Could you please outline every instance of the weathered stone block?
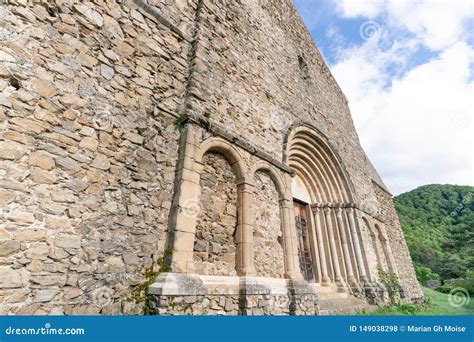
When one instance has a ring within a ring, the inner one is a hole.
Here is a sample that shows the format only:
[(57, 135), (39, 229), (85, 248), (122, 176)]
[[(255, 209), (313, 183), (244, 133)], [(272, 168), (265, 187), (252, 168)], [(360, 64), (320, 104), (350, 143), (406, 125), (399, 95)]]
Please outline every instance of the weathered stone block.
[(27, 229), (19, 232), (15, 234), (15, 240), (19, 242), (26, 242), (39, 241), (44, 239), (46, 235), (46, 231), (44, 230), (31, 229)]
[(36, 166), (42, 169), (47, 170), (51, 170), (55, 167), (55, 163), (54, 160), (49, 153), (42, 151), (35, 151), (29, 155), (28, 163), (33, 166)]
[(110, 167), (110, 162), (107, 157), (101, 154), (98, 154), (93, 161), (92, 160), (91, 166), (102, 170), (108, 170)]
[(39, 290), (37, 291), (33, 300), (35, 302), (49, 302), (53, 300), (57, 295), (59, 292), (59, 290), (53, 289), (45, 289), (43, 290)]
[(14, 160), (19, 158), (23, 156), (27, 150), (27, 146), (11, 141), (0, 141), (0, 159)]
[(33, 213), (19, 211), (15, 211), (10, 213), (5, 214), (5, 217), (9, 220), (14, 222), (26, 224), (35, 222), (34, 221), (34, 217)]
[(62, 234), (59, 235), (55, 237), (55, 242), (54, 242), (57, 247), (68, 248), (80, 248), (81, 246), (81, 237), (76, 235)]
[(18, 270), (14, 270), (9, 266), (0, 266), (0, 288), (6, 289), (11, 288), (18, 288), (22, 287), (26, 284), (27, 280), (27, 274), (23, 271)]
[(33, 182), (41, 184), (52, 184), (57, 183), (57, 178), (54, 173), (37, 168), (33, 168), (30, 172), (30, 178)]
[(0, 256), (6, 256), (15, 252), (19, 250), (20, 248), (20, 244), (16, 241), (2, 241), (4, 242), (0, 242)]

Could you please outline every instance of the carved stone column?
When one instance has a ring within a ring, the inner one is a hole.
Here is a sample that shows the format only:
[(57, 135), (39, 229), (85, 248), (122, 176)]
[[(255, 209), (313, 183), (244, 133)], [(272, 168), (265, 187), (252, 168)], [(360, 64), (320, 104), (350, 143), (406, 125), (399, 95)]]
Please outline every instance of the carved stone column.
[(320, 216), (321, 210), (318, 206), (311, 206), (314, 218), (315, 225), (316, 231), (316, 236), (318, 247), (321, 270), (321, 284), (324, 286), (329, 286), (330, 280), (327, 269), (327, 263), (326, 259), (324, 242), (322, 233), (321, 220)]
[(346, 229), (342, 215), (342, 208), (337, 206), (336, 211), (336, 217), (337, 223), (339, 230), (339, 234), (341, 238), (344, 261), (346, 266), (347, 276), (347, 281), (352, 284), (357, 282), (356, 281), (353, 271), (351, 258), (348, 245), (346, 233)]
[(361, 282), (365, 282), (369, 280), (366, 273), (364, 261), (361, 249), (360, 241), (358, 235), (355, 221), (354, 216), (354, 209), (351, 207), (345, 209), (349, 219), (349, 223), (353, 244), (358, 268)]
[(340, 267), (336, 248), (336, 244), (334, 234), (334, 229), (331, 218), (331, 213), (332, 209), (330, 207), (326, 207), (324, 210), (326, 225), (329, 241), (331, 253), (331, 257), (333, 265), (334, 271), (334, 279), (336, 283), (339, 287), (343, 287), (342, 279), (340, 271)]
[(391, 247), (388, 238), (385, 233), (379, 233), (380, 235), (379, 236), (387, 264), (388, 268), (391, 273), (398, 274), (396, 267), (395, 259), (394, 259)]
[(236, 257), (236, 266), (237, 274), (241, 276), (252, 276), (256, 274), (254, 265), (253, 242), (253, 224), (254, 216), (252, 211), (253, 205), (254, 184), (248, 182), (244, 180), (239, 180), (237, 184), (238, 200), (238, 223), (235, 240), (237, 252)]
[(196, 223), (200, 208), (199, 204), (200, 176), (202, 165), (194, 159), (199, 144), (199, 140), (198, 136), (199, 128), (192, 124), (188, 124), (181, 135), (180, 142), (180, 158), (178, 161), (176, 177), (178, 184), (177, 188), (175, 192), (170, 212), (169, 229), (170, 233), (168, 237), (167, 248), (172, 250), (170, 267), (173, 272), (193, 273), (194, 269), (193, 254)]
[(379, 239), (378, 232), (374, 230), (370, 232), (372, 233), (371, 234), (373, 245), (373, 246), (376, 256), (377, 261), (377, 265), (378, 267), (383, 269), (383, 263), (382, 256), (379, 249), (378, 243)]
[(283, 196), (280, 200), (280, 209), (282, 213), (283, 235), (286, 260), (286, 265), (285, 276), (288, 278), (299, 281), (303, 281), (303, 276), (300, 269), (298, 251), (298, 240), (296, 228), (291, 188), (287, 185), (291, 183), (291, 177), (288, 173), (283, 175), (285, 185), (285, 192)]
[(283, 232), (283, 239), (285, 258), (285, 277), (292, 279), (302, 279), (302, 275), (299, 271), (298, 265), (294, 262), (297, 260), (297, 246), (293, 246), (293, 237), (291, 231), (291, 201), (287, 199), (280, 199), (280, 206), (282, 222)]

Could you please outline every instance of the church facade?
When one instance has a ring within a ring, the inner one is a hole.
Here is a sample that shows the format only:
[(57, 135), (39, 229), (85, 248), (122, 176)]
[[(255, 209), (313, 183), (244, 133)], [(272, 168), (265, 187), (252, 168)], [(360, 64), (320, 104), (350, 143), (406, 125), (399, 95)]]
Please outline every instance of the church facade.
[[(346, 99), (289, 0), (216, 0), (134, 1), (59, 2), (31, 4), (12, 2), (0, 7), (0, 215), (0, 314), (192, 314), (241, 315), (280, 314), (303, 315), (347, 313), (400, 298), (413, 303), (423, 299), (390, 193), (361, 148)], [(391, 289), (385, 278), (396, 278), (396, 287)]]

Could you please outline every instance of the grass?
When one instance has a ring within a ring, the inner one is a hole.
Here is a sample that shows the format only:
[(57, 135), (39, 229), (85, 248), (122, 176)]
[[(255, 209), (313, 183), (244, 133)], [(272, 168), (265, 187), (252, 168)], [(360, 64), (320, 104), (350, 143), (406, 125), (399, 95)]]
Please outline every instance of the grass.
[(378, 308), (369, 312), (365, 310), (358, 311), (358, 314), (365, 315), (467, 315), (474, 316), (474, 298), (472, 298), (467, 305), (459, 307), (454, 307), (449, 304), (448, 295), (426, 288), (422, 288), (425, 296), (425, 304), (409, 304), (401, 302), (387, 306)]

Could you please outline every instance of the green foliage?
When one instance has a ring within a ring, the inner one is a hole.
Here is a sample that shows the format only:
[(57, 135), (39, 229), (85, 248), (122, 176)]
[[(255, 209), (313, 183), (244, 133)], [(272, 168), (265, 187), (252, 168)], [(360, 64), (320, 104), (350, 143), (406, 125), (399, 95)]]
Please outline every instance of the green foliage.
[(460, 307), (455, 307), (449, 304), (449, 296), (427, 288), (423, 288), (425, 299), (424, 304), (411, 304), (400, 301), (386, 306), (379, 307), (374, 310), (370, 311), (364, 309), (356, 311), (356, 314), (363, 315), (474, 315), (474, 301), (471, 300), (467, 305)]
[(424, 304), (414, 304), (408, 303), (401, 301), (396, 302), (386, 306), (382, 306), (370, 312), (365, 309), (355, 311), (357, 315), (421, 315), (432, 305)]
[(427, 281), (432, 280), (436, 280), (440, 282), (441, 280), (441, 276), (440, 278), (439, 274), (435, 273), (428, 267), (415, 265), (415, 268), (416, 276), (418, 280), (421, 284), (425, 286), (427, 285)]
[(392, 303), (395, 303), (398, 293), (400, 287), (399, 284), (398, 277), (393, 273), (388, 273), (386, 272), (381, 268), (379, 266), (378, 271), (379, 277), (381, 281), (384, 285), (387, 290), (390, 299)]
[[(157, 260), (156, 266), (154, 265), (150, 266), (149, 268), (145, 269), (145, 282), (138, 285), (132, 290), (132, 294), (130, 300), (134, 301), (137, 304), (143, 303), (143, 315), (151, 315), (151, 306), (150, 299), (148, 295), (148, 290), (150, 285), (154, 283), (156, 279), (161, 273), (170, 271), (169, 262), (172, 253), (170, 249), (166, 249), (163, 256)], [(155, 269), (159, 269), (156, 271)]]
[(464, 278), (454, 283), (454, 287), (461, 287), (467, 290), (471, 296), (474, 296), (474, 271), (470, 270), (467, 270)]
[(435, 289), (437, 290), (436, 291), (446, 294), (450, 293), (451, 291), (454, 287), (452, 284), (444, 284)]
[[(474, 187), (451, 185), (427, 185), (395, 197), (394, 201), (412, 258), (416, 266), (428, 268), (432, 272), (431, 276), (439, 275), (442, 279), (459, 278), (464, 276), (467, 270), (474, 269), (474, 209)], [(420, 269), (417, 275), (423, 278), (418, 280), (423, 283), (428, 275), (426, 270)]]

